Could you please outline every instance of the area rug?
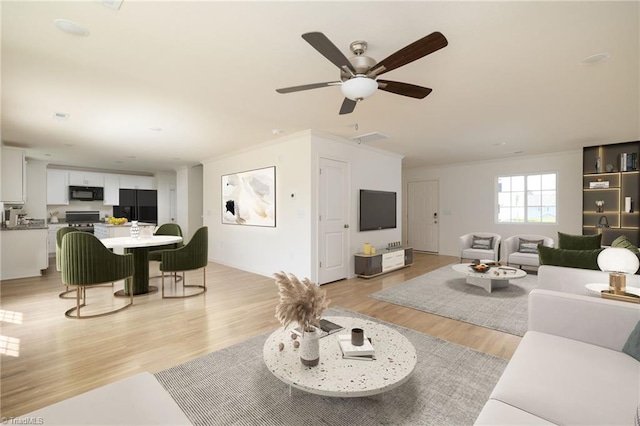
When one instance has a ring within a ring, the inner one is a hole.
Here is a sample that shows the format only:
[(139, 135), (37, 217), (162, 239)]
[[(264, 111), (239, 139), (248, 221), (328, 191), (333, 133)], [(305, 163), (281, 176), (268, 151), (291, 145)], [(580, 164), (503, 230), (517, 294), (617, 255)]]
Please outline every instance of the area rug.
[[(278, 379), (266, 368), (262, 356), (264, 342), (270, 333), (263, 334), (241, 343), (159, 372), (155, 375), (195, 425), (443, 425), (469, 425), (473, 423), (507, 364), (503, 359), (398, 326), (378, 321), (399, 331), (409, 339), (416, 349), (418, 360), (415, 371), (409, 380), (397, 388), (377, 396), (358, 398), (340, 398), (319, 396), (295, 389), (289, 394), (289, 387)], [(341, 308), (332, 308), (324, 312), (329, 316), (349, 316), (373, 319)]]
[(528, 304), (528, 295), (537, 285), (537, 275), (528, 275), (522, 279), (512, 280), (509, 286), (501, 289), (497, 289), (490, 293), (479, 287), (467, 284), (464, 276), (452, 270), (449, 265), (371, 295), (375, 299), (415, 309), (519, 336), (523, 336), (527, 330)]

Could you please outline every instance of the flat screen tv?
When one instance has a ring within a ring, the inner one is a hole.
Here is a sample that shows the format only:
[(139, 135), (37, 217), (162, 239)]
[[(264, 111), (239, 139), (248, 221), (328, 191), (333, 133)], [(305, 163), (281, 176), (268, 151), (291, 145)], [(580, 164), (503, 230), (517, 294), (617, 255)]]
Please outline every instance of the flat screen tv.
[(396, 228), (396, 193), (392, 192), (360, 189), (359, 217), (359, 231), (365, 231)]

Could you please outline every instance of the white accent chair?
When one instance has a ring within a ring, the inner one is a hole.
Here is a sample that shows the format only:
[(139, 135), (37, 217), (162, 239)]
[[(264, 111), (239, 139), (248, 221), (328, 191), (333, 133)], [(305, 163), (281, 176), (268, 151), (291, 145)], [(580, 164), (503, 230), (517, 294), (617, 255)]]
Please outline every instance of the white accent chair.
[(544, 246), (553, 248), (555, 244), (554, 240), (550, 237), (539, 235), (515, 235), (505, 239), (503, 243), (503, 253), (502, 260), (510, 265), (539, 267), (539, 256), (537, 252), (536, 253), (520, 252), (520, 239), (524, 240), (535, 241), (543, 240), (541, 241)]
[[(482, 232), (476, 232), (474, 233), (470, 233), (459, 237), (460, 243), (460, 262), (464, 259), (475, 260), (475, 259), (484, 260), (492, 260), (496, 262), (499, 260), (501, 237), (499, 234)], [(488, 238), (493, 237), (493, 243), (490, 249), (472, 248), (474, 236), (479, 237), (486, 237)]]

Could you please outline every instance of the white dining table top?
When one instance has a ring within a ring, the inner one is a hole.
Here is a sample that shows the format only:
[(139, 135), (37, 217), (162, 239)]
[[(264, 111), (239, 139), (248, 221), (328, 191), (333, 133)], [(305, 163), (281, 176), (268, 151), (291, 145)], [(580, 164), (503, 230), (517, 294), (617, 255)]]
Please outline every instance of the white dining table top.
[(100, 241), (108, 248), (124, 248), (147, 247), (176, 243), (182, 241), (182, 237), (176, 236), (159, 235), (157, 236), (154, 235), (150, 236), (141, 236), (137, 238), (127, 237), (118, 237), (101, 239)]

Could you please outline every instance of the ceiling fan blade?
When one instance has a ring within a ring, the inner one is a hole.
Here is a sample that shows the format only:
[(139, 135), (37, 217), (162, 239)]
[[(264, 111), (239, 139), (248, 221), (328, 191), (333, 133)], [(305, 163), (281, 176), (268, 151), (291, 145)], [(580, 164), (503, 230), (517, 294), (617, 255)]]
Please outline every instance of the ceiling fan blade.
[(333, 81), (335, 82), (330, 82), (316, 83), (291, 87), (276, 89), (276, 92), (283, 94), (313, 89), (331, 86), (335, 85), (339, 85), (342, 83), (338, 81)]
[(368, 77), (374, 77), (405, 65), (447, 46), (449, 41), (439, 32), (434, 32), (394, 53), (371, 68), (367, 74)]
[(348, 114), (354, 111), (357, 102), (352, 100), (348, 98), (345, 98), (340, 109), (339, 115), (340, 114), (341, 115)]
[(335, 65), (342, 70), (356, 74), (356, 70), (353, 66), (340, 50), (321, 32), (310, 32), (302, 35), (302, 38), (308, 42), (313, 47)]
[(401, 82), (382, 80), (377, 80), (378, 86), (379, 89), (385, 91), (400, 95), (406, 96), (419, 99), (423, 99), (432, 92), (432, 89), (410, 84)]

